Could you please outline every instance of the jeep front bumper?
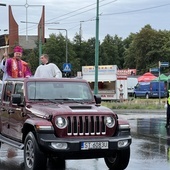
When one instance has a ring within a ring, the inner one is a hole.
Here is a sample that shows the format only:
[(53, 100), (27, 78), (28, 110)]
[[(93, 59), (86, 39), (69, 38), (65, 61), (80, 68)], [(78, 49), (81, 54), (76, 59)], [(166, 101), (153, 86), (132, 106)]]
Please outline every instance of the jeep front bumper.
[(97, 158), (104, 157), (112, 155), (115, 151), (129, 148), (132, 140), (130, 135), (125, 137), (120, 136), (112, 137), (96, 137), (98, 138), (91, 137), (79, 138), (81, 137), (73, 138), (58, 138), (53, 134), (43, 134), (39, 133), (41, 134), (37, 134), (38, 143), (40, 147), (46, 154), (59, 156), (66, 159), (75, 158), (79, 159), (88, 158)]

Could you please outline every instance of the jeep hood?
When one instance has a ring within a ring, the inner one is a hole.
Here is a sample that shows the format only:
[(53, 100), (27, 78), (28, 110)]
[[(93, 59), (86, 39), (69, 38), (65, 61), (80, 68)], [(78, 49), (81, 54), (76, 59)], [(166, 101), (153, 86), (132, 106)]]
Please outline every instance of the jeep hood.
[(69, 115), (74, 114), (72, 115), (79, 114), (93, 114), (93, 115), (102, 113), (103, 114), (113, 113), (114, 112), (110, 109), (106, 107), (102, 106), (89, 105), (85, 104), (70, 104), (70, 103), (66, 105), (58, 104), (60, 105), (53, 104), (49, 104), (49, 103), (47, 104), (33, 104), (26, 106), (26, 110), (31, 113), (37, 115), (42, 116), (47, 115), (45, 116), (51, 115), (51, 114), (55, 116), (56, 115)]

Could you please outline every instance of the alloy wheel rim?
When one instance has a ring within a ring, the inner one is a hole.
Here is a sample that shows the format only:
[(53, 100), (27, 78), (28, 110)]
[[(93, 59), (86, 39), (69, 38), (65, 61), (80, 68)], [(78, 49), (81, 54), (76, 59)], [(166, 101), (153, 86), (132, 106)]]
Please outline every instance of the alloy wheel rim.
[(26, 146), (26, 151), (25, 152), (26, 156), (25, 154), (26, 158), (26, 163), (29, 168), (31, 168), (33, 166), (34, 162), (34, 153), (33, 142), (30, 140), (28, 140)]

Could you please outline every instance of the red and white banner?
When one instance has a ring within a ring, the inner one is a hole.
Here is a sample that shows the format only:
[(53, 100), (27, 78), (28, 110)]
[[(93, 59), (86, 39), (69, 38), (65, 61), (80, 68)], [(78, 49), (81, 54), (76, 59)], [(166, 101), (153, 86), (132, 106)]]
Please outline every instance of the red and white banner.
[(128, 75), (126, 76), (131, 75), (136, 75), (136, 69), (124, 69), (120, 70), (117, 70), (117, 75)]

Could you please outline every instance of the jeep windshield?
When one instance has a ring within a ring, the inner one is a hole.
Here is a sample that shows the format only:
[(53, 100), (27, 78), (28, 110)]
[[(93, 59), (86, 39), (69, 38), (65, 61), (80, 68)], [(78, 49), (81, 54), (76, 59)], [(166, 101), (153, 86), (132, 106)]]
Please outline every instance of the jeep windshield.
[(55, 82), (37, 81), (34, 82), (30, 81), (32, 82), (27, 82), (27, 92), (28, 100), (33, 100), (42, 102), (43, 101), (52, 102), (50, 101), (63, 102), (73, 102), (77, 101), (88, 102), (93, 100), (93, 95), (92, 95), (90, 87), (86, 83), (82, 82), (65, 82), (67, 81), (61, 82)]

